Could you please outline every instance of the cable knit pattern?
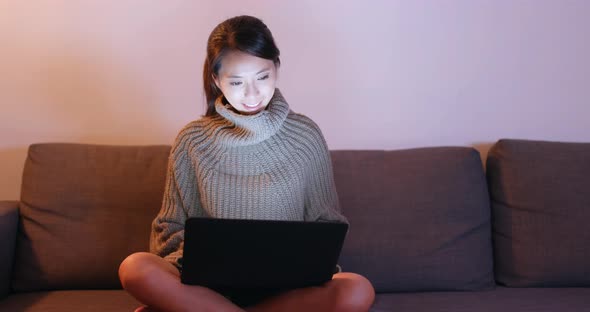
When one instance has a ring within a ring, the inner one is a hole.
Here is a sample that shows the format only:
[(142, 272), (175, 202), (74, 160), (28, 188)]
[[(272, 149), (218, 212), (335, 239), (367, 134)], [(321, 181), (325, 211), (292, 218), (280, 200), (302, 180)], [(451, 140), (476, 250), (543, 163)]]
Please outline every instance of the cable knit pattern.
[(240, 219), (331, 221), (348, 222), (339, 212), (339, 205), (333, 177), (332, 164), (327, 146), (319, 127), (310, 119), (303, 115), (292, 112), (279, 90), (275, 89), (274, 95), (266, 109), (254, 115), (243, 115), (236, 112), (219, 98), (215, 106), (218, 115), (204, 117), (190, 123), (181, 130), (174, 143), (169, 158), (168, 170), (162, 208), (152, 224), (152, 234), (149, 249), (177, 266), (182, 255), (184, 236), (184, 225), (187, 218), (201, 216)]

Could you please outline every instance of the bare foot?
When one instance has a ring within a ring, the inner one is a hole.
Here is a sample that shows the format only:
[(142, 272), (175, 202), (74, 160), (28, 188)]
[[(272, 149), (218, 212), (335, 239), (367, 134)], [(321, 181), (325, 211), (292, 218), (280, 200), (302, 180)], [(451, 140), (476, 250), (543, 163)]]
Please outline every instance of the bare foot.
[(146, 306), (142, 306), (138, 307), (138, 308), (133, 311), (135, 312), (147, 312), (148, 310)]
[(134, 312), (155, 312), (157, 311), (147, 306), (141, 306), (137, 308)]

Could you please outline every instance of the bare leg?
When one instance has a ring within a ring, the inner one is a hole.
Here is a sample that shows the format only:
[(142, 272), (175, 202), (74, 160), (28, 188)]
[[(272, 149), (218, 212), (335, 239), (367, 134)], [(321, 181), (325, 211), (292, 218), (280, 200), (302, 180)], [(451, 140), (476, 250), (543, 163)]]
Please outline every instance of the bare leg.
[(297, 311), (304, 311), (309, 312), (316, 311), (329, 312), (327, 311), (348, 312), (364, 312), (368, 311), (373, 303), (375, 296), (374, 290), (370, 282), (362, 276), (352, 273), (338, 273), (333, 276), (333, 279), (322, 286), (298, 289), (286, 292), (275, 297), (270, 298), (256, 305), (245, 309), (249, 312), (282, 311), (280, 312)]
[(180, 283), (180, 274), (176, 268), (159, 256), (149, 253), (142, 252), (130, 255), (121, 264), (119, 268), (119, 277), (124, 288), (139, 301), (148, 306), (148, 311), (187, 311), (240, 312), (244, 311), (220, 294), (205, 287), (187, 285)]
[[(137, 309), (143, 312), (166, 311), (214, 311), (225, 312), (244, 311), (226, 298), (210, 289), (198, 286), (181, 284), (179, 271), (172, 265), (160, 257), (149, 253), (135, 253), (126, 258), (122, 263), (119, 269), (119, 276), (124, 288), (139, 301), (148, 306)], [(374, 300), (374, 290), (371, 284), (366, 278), (354, 273), (339, 273), (334, 275), (332, 280), (321, 286), (297, 289), (283, 293), (246, 309), (252, 312), (277, 311), (311, 311), (367, 312)]]

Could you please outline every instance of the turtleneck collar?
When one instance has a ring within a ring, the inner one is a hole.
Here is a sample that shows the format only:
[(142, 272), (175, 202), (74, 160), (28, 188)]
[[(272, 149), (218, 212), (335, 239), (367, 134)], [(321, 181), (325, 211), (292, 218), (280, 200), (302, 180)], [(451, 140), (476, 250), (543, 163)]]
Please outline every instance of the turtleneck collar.
[(227, 146), (243, 146), (257, 144), (271, 137), (280, 129), (290, 110), (288, 104), (280, 92), (276, 87), (273, 96), (265, 109), (253, 115), (246, 115), (240, 114), (234, 111), (230, 104), (223, 103), (223, 96), (220, 96), (215, 103), (216, 112), (226, 121), (230, 123), (227, 127), (223, 127), (218, 134), (216, 140), (220, 143)]

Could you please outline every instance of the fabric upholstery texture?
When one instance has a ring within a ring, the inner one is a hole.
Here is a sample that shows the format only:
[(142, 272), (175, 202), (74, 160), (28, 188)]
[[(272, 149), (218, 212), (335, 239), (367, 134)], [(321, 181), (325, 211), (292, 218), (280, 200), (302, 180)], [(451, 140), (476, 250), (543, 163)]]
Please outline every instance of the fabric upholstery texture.
[(16, 237), (16, 233), (18, 218), (18, 201), (0, 201), (0, 262), (0, 299), (7, 295), (10, 290), (10, 282), (14, 252)]
[(48, 289), (97, 289), (120, 288), (117, 270), (122, 260), (132, 252), (148, 250), (150, 225), (161, 205), (169, 146), (151, 146), (145, 147), (68, 144), (38, 144), (30, 146), (24, 170), (20, 208), (20, 218), (12, 286), (15, 291), (30, 291)]
[(0, 301), (0, 311), (23, 312), (62, 312), (73, 311), (96, 312), (132, 311), (141, 305), (141, 304), (123, 290), (77, 290), (69, 291), (51, 291), (31, 292), (14, 294), (5, 300)]
[(378, 294), (370, 312), (408, 312), (425, 311), (448, 312), (504, 312), (508, 311), (527, 312), (590, 312), (590, 288), (515, 288), (497, 287), (493, 290), (489, 291), (459, 292), (432, 292), (400, 293)]
[(472, 148), (452, 147), (438, 147), (393, 151), (332, 151), (335, 178), (343, 213), (350, 221), (350, 229), (339, 261), (344, 271), (358, 272), (371, 280), (377, 292), (447, 290), (478, 290), (494, 288), (489, 203), (486, 181), (479, 153)]
[(495, 259), (495, 271), (497, 282), (504, 285), (518, 287), (559, 287), (590, 286), (590, 144), (516, 140), (501, 140), (493, 146), (488, 155), (487, 166), (493, 214), (493, 232)]

